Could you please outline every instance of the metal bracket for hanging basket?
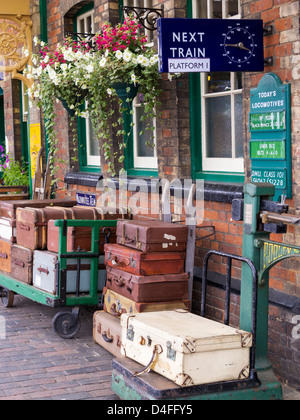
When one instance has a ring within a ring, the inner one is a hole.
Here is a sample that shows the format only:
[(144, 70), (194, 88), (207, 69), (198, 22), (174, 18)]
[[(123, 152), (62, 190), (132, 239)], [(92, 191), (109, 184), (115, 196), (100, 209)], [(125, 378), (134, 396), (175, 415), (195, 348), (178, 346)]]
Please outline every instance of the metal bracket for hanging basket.
[(152, 31), (156, 31), (157, 29), (157, 22), (159, 18), (163, 18), (164, 14), (164, 9), (162, 5), (162, 9), (145, 8), (135, 7), (126, 6), (124, 7), (123, 8), (124, 14), (127, 16), (133, 15), (145, 29)]

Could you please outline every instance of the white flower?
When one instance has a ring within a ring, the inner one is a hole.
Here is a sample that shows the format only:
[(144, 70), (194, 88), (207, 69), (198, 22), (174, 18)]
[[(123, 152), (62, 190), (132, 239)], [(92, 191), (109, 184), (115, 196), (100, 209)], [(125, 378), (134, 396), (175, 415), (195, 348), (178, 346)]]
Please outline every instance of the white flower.
[(65, 63), (64, 62), (61, 66), (61, 68), (63, 71), (67, 71), (68, 67), (69, 66)]
[(49, 61), (49, 57), (47, 54), (44, 59), (44, 62), (47, 64)]
[(154, 55), (156, 56), (152, 56), (150, 59), (150, 64), (153, 65), (157, 63), (158, 61), (158, 55)]
[(150, 62), (148, 58), (147, 57), (143, 57), (143, 61), (142, 61), (141, 65), (145, 67), (148, 67)]
[(92, 73), (94, 70), (94, 66), (91, 64), (89, 64), (86, 68), (86, 69), (88, 73)]
[(132, 57), (132, 53), (128, 50), (126, 50), (123, 55), (123, 58), (125, 62), (130, 62)]
[(89, 111), (83, 111), (85, 112), (81, 112), (80, 116), (83, 118), (88, 119), (89, 117)]
[(133, 74), (131, 76), (131, 80), (135, 85), (137, 81), (136, 76), (137, 75)]
[(143, 63), (144, 57), (143, 55), (139, 55), (137, 58), (137, 60), (138, 64), (142, 64)]
[(39, 91), (38, 90), (34, 92), (34, 96), (35, 98), (39, 98)]
[(107, 59), (104, 57), (103, 57), (100, 62), (100, 67), (104, 68), (107, 62)]
[(116, 58), (119, 60), (121, 60), (123, 56), (123, 54), (119, 49), (116, 53)]
[(27, 57), (25, 58), (29, 57), (30, 53), (28, 49), (24, 49), (24, 53), (23, 51), (25, 57)]
[(35, 36), (33, 40), (35, 46), (37, 46), (39, 42), (39, 39)]
[(106, 59), (109, 55), (109, 50), (106, 50), (105, 55)]
[(111, 96), (112, 94), (112, 89), (108, 88), (107, 90), (107, 94)]

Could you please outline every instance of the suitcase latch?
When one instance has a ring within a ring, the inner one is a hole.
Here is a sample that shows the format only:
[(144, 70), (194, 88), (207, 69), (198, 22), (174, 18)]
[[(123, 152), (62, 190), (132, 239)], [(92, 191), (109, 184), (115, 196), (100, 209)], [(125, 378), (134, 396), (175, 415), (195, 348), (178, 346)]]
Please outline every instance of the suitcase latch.
[(177, 360), (176, 359), (176, 352), (173, 348), (172, 350), (172, 344), (169, 340), (166, 344), (167, 348), (167, 358), (173, 361)]
[(130, 325), (127, 330), (127, 334), (126, 336), (129, 341), (134, 341), (134, 335), (135, 335), (134, 331), (134, 327), (131, 325)]

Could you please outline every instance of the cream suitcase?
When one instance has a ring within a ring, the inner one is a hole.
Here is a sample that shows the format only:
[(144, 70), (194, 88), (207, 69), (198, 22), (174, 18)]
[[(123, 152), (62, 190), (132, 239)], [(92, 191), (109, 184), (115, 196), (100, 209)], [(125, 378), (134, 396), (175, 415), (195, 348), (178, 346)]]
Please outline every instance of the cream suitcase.
[(137, 375), (144, 373), (142, 367), (147, 367), (146, 371), (152, 370), (171, 380), (178, 385), (182, 387), (243, 379), (247, 379), (250, 374), (250, 349), (252, 345), (252, 335), (248, 333), (181, 310), (160, 312), (131, 314), (125, 314), (121, 315), (122, 337), (122, 354), (127, 357), (141, 364), (141, 371)]

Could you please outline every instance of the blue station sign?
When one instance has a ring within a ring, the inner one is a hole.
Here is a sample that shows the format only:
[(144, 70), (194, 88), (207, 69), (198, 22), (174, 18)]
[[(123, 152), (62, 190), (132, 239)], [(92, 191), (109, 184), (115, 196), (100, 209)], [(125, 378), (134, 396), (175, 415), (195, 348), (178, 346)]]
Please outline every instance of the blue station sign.
[(194, 19), (174, 19), (162, 18), (158, 20), (159, 66), (161, 73), (193, 73), (227, 71), (232, 72), (240, 71), (259, 72), (264, 70), (263, 25), (263, 20)]

